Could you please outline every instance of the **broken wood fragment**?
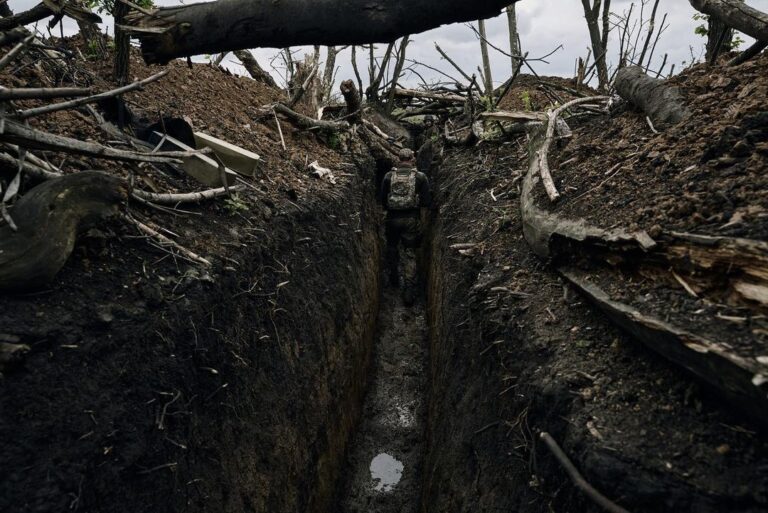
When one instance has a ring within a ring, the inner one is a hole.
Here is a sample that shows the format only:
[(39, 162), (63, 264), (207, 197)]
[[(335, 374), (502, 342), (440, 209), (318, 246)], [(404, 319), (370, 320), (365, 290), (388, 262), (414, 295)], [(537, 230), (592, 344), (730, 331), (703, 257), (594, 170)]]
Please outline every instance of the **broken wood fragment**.
[(156, 193), (135, 189), (130, 193), (135, 197), (155, 204), (164, 205), (174, 205), (194, 203), (198, 203), (228, 195), (234, 192), (239, 192), (245, 190), (245, 186), (235, 186), (227, 188), (223, 187), (196, 192), (184, 193)]
[(352, 80), (346, 80), (341, 82), (340, 86), (340, 90), (345, 100), (347, 107), (347, 118), (353, 123), (358, 123), (361, 118), (361, 113), (362, 109), (360, 93)]
[(194, 132), (194, 137), (197, 147), (202, 147), (211, 148), (222, 161), (226, 167), (234, 171), (247, 176), (254, 176), (258, 170), (262, 162), (260, 156), (252, 152), (223, 140), (201, 132)]
[(764, 425), (768, 425), (768, 379), (768, 365), (762, 364), (755, 359), (739, 356), (726, 344), (683, 330), (652, 316), (645, 315), (635, 308), (612, 298), (603, 290), (589, 281), (584, 273), (571, 268), (561, 268), (559, 273), (605, 313), (612, 321), (638, 339), (651, 349), (684, 368), (711, 385), (746, 414)]
[(51, 179), (35, 187), (19, 199), (9, 212), (18, 228), (15, 232), (7, 225), (0, 226), (0, 291), (27, 291), (46, 286), (63, 266), (72, 251), (77, 234), (84, 228), (116, 214), (119, 206), (127, 200), (127, 185), (124, 180), (102, 172), (89, 171)]
[(9, 142), (25, 148), (34, 148), (44, 150), (72, 153), (113, 160), (121, 160), (143, 162), (166, 163), (179, 163), (181, 158), (189, 157), (191, 152), (169, 152), (145, 153), (111, 148), (97, 143), (81, 141), (76, 139), (49, 133), (34, 129), (9, 119), (4, 119), (3, 130), (0, 134), (0, 142)]
[(492, 112), (483, 112), (478, 116), (482, 119), (492, 121), (526, 122), (545, 122), (549, 119), (546, 114), (542, 112), (516, 111), (494, 111)]
[(162, 144), (168, 143), (179, 149), (184, 155), (181, 168), (189, 175), (205, 185), (211, 187), (223, 186), (228, 187), (235, 183), (237, 176), (234, 172), (218, 162), (215, 159), (197, 152), (193, 148), (170, 136), (162, 134), (158, 132), (154, 132), (155, 137), (162, 141)]
[(455, 94), (443, 93), (437, 93), (428, 91), (409, 89), (395, 88), (394, 93), (395, 97), (416, 98), (424, 98), (442, 102), (457, 103), (463, 103), (467, 101), (466, 97)]
[(165, 236), (160, 233), (156, 230), (130, 216), (123, 214), (122, 218), (127, 222), (134, 225), (140, 231), (146, 235), (157, 240), (161, 246), (172, 248), (177, 251), (180, 255), (189, 260), (207, 267), (211, 267), (212, 263), (208, 260), (195, 253)]
[(270, 74), (263, 69), (250, 51), (251, 50), (235, 50), (233, 53), (241, 62), (252, 78), (257, 81), (261, 82), (271, 87), (277, 88), (278, 86)]

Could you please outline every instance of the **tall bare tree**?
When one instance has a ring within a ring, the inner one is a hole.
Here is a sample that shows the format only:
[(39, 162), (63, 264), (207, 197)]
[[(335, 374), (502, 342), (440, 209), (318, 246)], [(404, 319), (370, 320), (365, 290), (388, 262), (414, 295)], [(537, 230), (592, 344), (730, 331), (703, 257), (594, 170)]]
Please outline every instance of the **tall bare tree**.
[(321, 104), (325, 104), (329, 102), (332, 95), (336, 66), (336, 60), (339, 50), (336, 46), (328, 46), (327, 49), (326, 59), (324, 68), (322, 89), (321, 92), (322, 96), (321, 99)]
[(512, 69), (512, 73), (514, 76), (522, 65), (521, 57), (522, 55), (521, 45), (517, 23), (516, 10), (514, 3), (506, 7), (508, 22), (510, 45), (510, 49)]
[(113, 14), (115, 22), (114, 27), (114, 32), (115, 54), (113, 71), (114, 79), (118, 84), (123, 84), (128, 81), (129, 75), (130, 53), (130, 34), (121, 28), (125, 21), (125, 16), (129, 13), (129, 8), (125, 3), (118, 1), (114, 2)]
[(493, 81), (488, 48), (485, 21), (481, 19), (478, 23), (478, 30), (480, 37), (481, 52), (483, 67), (483, 75), (485, 95), (490, 98), (493, 93)]
[(598, 88), (601, 90), (607, 90), (609, 79), (607, 61), (606, 57), (608, 44), (608, 37), (610, 29), (610, 0), (605, 0), (604, 5), (601, 0), (590, 0), (582, 0), (584, 10), (590, 37), (598, 78)]
[(405, 36), (401, 41), (398, 52), (398, 55), (390, 85), (388, 97), (387, 110), (391, 113), (394, 103), (394, 96), (398, 81), (402, 73), (405, 62), (407, 46), (409, 42), (409, 37)]

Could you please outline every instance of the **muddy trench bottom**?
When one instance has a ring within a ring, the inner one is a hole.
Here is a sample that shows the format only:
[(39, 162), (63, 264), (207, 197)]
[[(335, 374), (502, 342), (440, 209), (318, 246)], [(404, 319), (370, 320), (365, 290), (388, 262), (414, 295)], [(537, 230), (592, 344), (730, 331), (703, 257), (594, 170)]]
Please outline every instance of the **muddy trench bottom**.
[(340, 508), (343, 513), (376, 513), (415, 512), (419, 510), (427, 401), (427, 367), (426, 354), (427, 334), (425, 303), (420, 298), (410, 308), (403, 303), (401, 289), (388, 285), (383, 289), (378, 321), (378, 332), (374, 352), (371, 382), (365, 400), (361, 424), (353, 439), (347, 462), (344, 485), (341, 491)]

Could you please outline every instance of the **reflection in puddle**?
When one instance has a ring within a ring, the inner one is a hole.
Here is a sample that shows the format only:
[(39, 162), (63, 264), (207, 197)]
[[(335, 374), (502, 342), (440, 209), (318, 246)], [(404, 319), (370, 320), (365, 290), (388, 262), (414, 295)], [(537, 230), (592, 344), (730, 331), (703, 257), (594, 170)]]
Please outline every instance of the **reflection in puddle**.
[(371, 476), (375, 483), (374, 487), (377, 491), (388, 492), (400, 481), (404, 467), (402, 462), (385, 453), (382, 453), (373, 458), (370, 465)]

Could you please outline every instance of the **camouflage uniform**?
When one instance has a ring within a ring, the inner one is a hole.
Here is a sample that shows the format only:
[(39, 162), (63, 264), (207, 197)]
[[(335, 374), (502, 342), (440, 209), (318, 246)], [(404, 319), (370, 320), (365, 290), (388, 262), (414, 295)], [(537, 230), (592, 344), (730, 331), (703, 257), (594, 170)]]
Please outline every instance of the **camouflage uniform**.
[(423, 236), (423, 229), (421, 221), (421, 208), (431, 207), (431, 193), (429, 180), (425, 174), (416, 170), (411, 162), (401, 162), (401, 167), (394, 169), (385, 175), (381, 190), (382, 202), (387, 212), (385, 220), (386, 254), (386, 264), (391, 284), (397, 286), (400, 278), (399, 268), (399, 244), (403, 245), (403, 292), (406, 303), (411, 303), (416, 293), (418, 276), (416, 254), (421, 244)]

